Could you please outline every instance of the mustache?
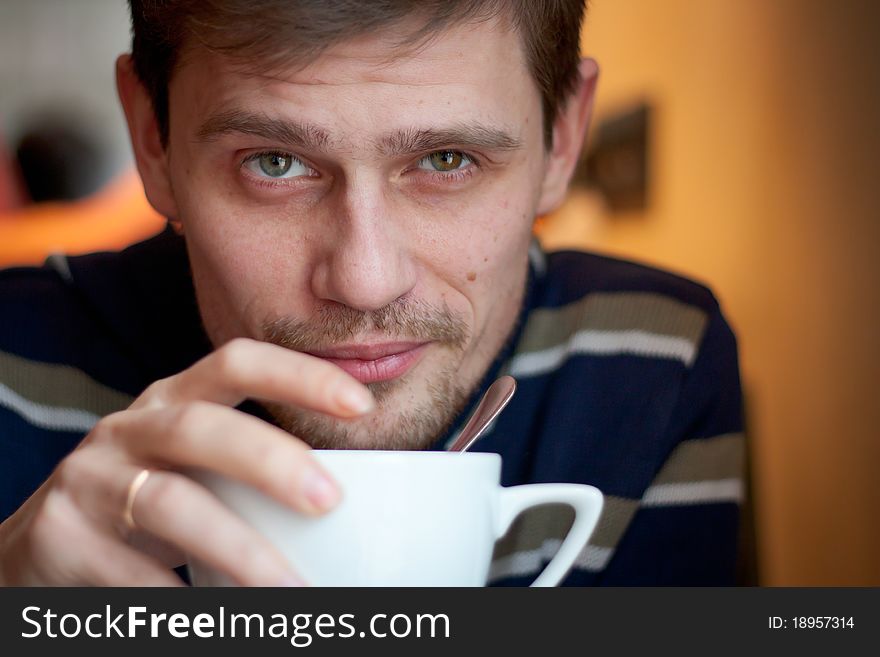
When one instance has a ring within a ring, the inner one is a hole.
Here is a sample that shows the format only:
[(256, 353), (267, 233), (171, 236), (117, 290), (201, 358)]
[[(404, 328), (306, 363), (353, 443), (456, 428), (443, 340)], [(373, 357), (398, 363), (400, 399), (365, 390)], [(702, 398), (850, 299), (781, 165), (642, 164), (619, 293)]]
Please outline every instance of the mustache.
[(404, 338), (438, 342), (454, 348), (463, 348), (467, 342), (470, 331), (463, 317), (449, 309), (447, 305), (437, 306), (424, 301), (399, 299), (379, 309), (363, 311), (339, 304), (322, 306), (310, 320), (302, 320), (287, 316), (268, 318), (262, 322), (263, 340), (296, 351), (307, 351), (325, 348), (352, 340), (360, 335), (377, 332), (392, 338)]

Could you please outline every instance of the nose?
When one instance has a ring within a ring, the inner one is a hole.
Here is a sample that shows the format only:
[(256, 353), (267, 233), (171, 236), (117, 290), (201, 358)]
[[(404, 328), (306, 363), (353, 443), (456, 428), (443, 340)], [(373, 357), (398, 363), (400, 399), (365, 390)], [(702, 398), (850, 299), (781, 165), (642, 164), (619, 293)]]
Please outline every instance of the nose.
[(411, 245), (407, 243), (407, 231), (400, 229), (378, 185), (359, 184), (340, 191), (334, 204), (331, 224), (324, 227), (323, 252), (313, 270), (311, 283), (313, 292), (320, 299), (334, 301), (358, 310), (369, 311), (384, 307), (410, 292), (416, 284), (416, 268), (411, 256)]

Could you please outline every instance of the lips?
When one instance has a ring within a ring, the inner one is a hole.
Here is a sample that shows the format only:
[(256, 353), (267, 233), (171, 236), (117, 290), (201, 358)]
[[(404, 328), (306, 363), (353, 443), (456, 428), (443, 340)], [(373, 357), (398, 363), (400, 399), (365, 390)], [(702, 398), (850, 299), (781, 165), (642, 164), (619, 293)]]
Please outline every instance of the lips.
[(400, 377), (412, 368), (420, 359), (430, 343), (397, 342), (395, 343), (367, 344), (358, 344), (339, 346), (327, 349), (307, 352), (312, 355), (321, 358), (338, 366), (364, 384), (389, 380)]

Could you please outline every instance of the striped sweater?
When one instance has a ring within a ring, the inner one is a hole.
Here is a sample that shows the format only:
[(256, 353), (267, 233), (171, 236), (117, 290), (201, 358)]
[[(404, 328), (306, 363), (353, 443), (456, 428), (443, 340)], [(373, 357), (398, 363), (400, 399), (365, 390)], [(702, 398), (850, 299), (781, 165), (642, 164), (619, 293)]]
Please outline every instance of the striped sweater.
[[(520, 382), (515, 398), (475, 449), (501, 453), (503, 485), (558, 481), (587, 483), (602, 489), (607, 501), (596, 530), (564, 584), (573, 585), (722, 585), (734, 583), (743, 448), (740, 391), (735, 340), (709, 290), (676, 276), (636, 264), (580, 252), (544, 253), (534, 244), (524, 305), (510, 341), (493, 363), (461, 418), (462, 422), (487, 385), (501, 373), (510, 373)], [(125, 408), (150, 382), (185, 369), (211, 350), (199, 321), (186, 255), (181, 239), (168, 232), (122, 251), (71, 258), (53, 257), (42, 267), (0, 271), (0, 521), (12, 513), (103, 415)], [(541, 507), (523, 514), (496, 548), (489, 582), (500, 585), (523, 585), (533, 579), (556, 550), (572, 519), (566, 507)], [(456, 436), (455, 428), (433, 445), (440, 450)]]

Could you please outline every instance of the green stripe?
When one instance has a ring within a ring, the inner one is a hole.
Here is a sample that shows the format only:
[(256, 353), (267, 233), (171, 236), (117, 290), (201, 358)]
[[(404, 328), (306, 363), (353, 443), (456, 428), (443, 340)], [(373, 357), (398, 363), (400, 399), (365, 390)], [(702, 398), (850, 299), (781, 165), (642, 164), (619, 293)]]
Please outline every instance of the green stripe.
[(639, 502), (635, 500), (616, 496), (605, 496), (603, 510), (594, 533), (589, 542), (593, 545), (610, 548), (615, 548), (623, 536), (638, 508)]
[(707, 315), (703, 310), (663, 295), (652, 293), (625, 292), (621, 293), (594, 293), (568, 305), (557, 308), (538, 308), (531, 312), (517, 350), (517, 354), (547, 349), (564, 343), (575, 333), (582, 330), (613, 331), (628, 331), (637, 330), (660, 335), (683, 338), (689, 341), (695, 346), (700, 343), (707, 321)]
[[(493, 559), (503, 558), (514, 553), (539, 549), (546, 539), (564, 539), (573, 521), (574, 513), (570, 507), (563, 505), (545, 505), (526, 511), (517, 518), (507, 535), (496, 544)], [(612, 548), (616, 546), (623, 535), (638, 507), (638, 500), (606, 495), (602, 513), (589, 543), (594, 546)]]
[[(720, 480), (741, 477), (744, 461), (744, 439), (741, 433), (717, 436), (712, 438), (687, 440), (680, 443), (667, 460), (650, 485)], [(570, 507), (562, 505), (545, 505), (525, 512), (514, 522), (509, 533), (496, 544), (494, 558), (501, 558), (514, 553), (539, 549), (546, 539), (564, 539), (573, 521), (573, 512)], [(595, 531), (589, 542), (596, 547), (615, 548), (628, 527), (639, 506), (639, 500), (615, 496), (605, 496), (605, 504)]]
[(26, 359), (19, 356), (0, 351), (0, 380), (8, 387), (22, 397), (34, 403), (52, 407), (79, 409), (99, 416), (103, 416), (127, 408), (133, 401), (132, 397), (99, 383), (80, 370), (66, 365), (52, 364)]
[(743, 433), (733, 433), (705, 439), (695, 439), (684, 441), (677, 446), (665, 463), (651, 485), (677, 483), (687, 483), (699, 481), (712, 481), (743, 477), (745, 444)]

